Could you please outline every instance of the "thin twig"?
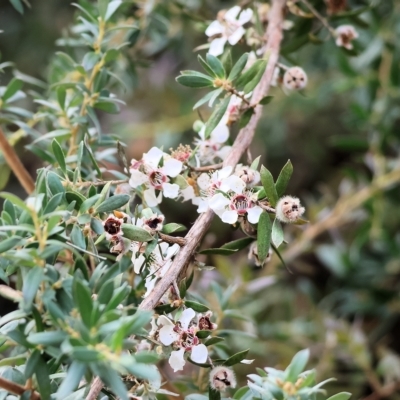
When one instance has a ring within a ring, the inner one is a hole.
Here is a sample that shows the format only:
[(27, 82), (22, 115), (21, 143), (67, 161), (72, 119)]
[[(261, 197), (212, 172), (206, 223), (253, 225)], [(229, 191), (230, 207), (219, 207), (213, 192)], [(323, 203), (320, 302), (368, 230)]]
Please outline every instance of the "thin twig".
[[(0, 387), (13, 394), (21, 396), (25, 393), (28, 389), (14, 382), (8, 380), (2, 377), (0, 377)], [(40, 400), (40, 396), (38, 392), (32, 391), (32, 393), (30, 399), (33, 400)]]
[(322, 16), (314, 7), (314, 6), (309, 3), (308, 0), (301, 0), (315, 16), (315, 17), (319, 19), (322, 24), (326, 27), (334, 39), (336, 36), (335, 30), (331, 27), (327, 21), (327, 19)]
[[(128, 179), (124, 179), (126, 180), (120, 180), (102, 181), (104, 180), (94, 182), (90, 181), (80, 182), (74, 183), (73, 186), (79, 187), (98, 186), (102, 186), (107, 184), (116, 185), (127, 183), (128, 183)], [(71, 183), (69, 182), (65, 182), (64, 185), (67, 186)]]
[(186, 239), (182, 237), (176, 237), (172, 236), (159, 232), (159, 237), (165, 242), (172, 244), (177, 244), (182, 247), (183, 246), (186, 244)]
[(35, 188), (35, 184), (32, 178), (24, 166), (16, 153), (14, 149), (9, 143), (2, 129), (0, 127), (0, 148), (7, 163), (10, 168), (17, 178), (21, 185), (28, 194), (31, 194)]
[[(270, 24), (269, 22), (265, 36), (267, 40), (266, 53), (269, 57), (267, 67), (261, 80), (254, 91), (252, 98), (252, 103), (257, 105), (255, 111), (246, 127), (243, 128), (239, 133), (228, 156), (223, 163), (223, 166), (235, 166), (251, 144), (257, 125), (262, 113), (262, 106), (258, 104), (261, 99), (268, 94), (271, 82), (273, 78), (275, 66), (278, 60), (283, 27), (284, 11), (286, 0), (272, 0), (271, 10), (269, 16)], [(200, 215), (186, 236), (186, 243), (181, 249), (175, 258), (168, 272), (156, 285), (152, 292), (144, 299), (139, 308), (143, 310), (151, 310), (155, 308), (163, 295), (177, 279), (181, 272), (186, 266), (192, 257), (202, 238), (208, 230), (214, 216), (213, 211), (210, 210)], [(100, 378), (96, 377), (92, 384), (89, 394), (86, 400), (95, 400), (102, 389), (102, 383)]]
[(208, 165), (210, 166), (196, 167), (188, 165), (191, 170), (198, 172), (207, 172), (209, 171), (221, 169), (223, 165), (223, 163), (217, 163), (219, 164)]

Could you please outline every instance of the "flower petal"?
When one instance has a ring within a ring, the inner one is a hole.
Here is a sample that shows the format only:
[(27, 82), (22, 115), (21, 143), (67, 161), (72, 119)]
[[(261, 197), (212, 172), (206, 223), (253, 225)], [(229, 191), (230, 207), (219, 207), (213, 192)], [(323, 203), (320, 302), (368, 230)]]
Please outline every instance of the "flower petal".
[(161, 158), (164, 154), (159, 148), (155, 147), (153, 147), (148, 152), (143, 155), (143, 159), (145, 163), (149, 165), (155, 169), (157, 168)]
[(161, 169), (164, 173), (170, 177), (176, 177), (181, 172), (183, 165), (184, 164), (180, 161), (172, 158), (167, 160), (164, 162), (164, 166)]
[(176, 351), (172, 351), (169, 359), (169, 363), (172, 368), (173, 368), (174, 372), (182, 370), (185, 364), (184, 355), (185, 350), (182, 347), (180, 350)]
[(225, 192), (228, 192), (229, 190), (233, 191), (238, 194), (242, 193), (246, 186), (245, 182), (239, 177), (235, 175), (232, 175), (222, 181), (220, 189), (221, 190)]
[(241, 24), (239, 25), (243, 25), (246, 23), (250, 21), (253, 15), (253, 10), (249, 8), (243, 10), (240, 15), (238, 21)]
[(143, 193), (146, 204), (150, 207), (154, 207), (158, 205), (161, 201), (161, 200), (160, 196), (156, 197), (154, 188), (152, 188), (145, 190)]
[(132, 260), (132, 261), (134, 265), (134, 272), (137, 274), (139, 274), (146, 260), (144, 256), (141, 253), (137, 258), (133, 256), (135, 255), (133, 253)]
[(257, 224), (259, 220), (260, 216), (263, 211), (258, 205), (247, 210), (247, 217), (249, 222), (253, 224)]
[(219, 34), (223, 33), (225, 29), (223, 25), (218, 21), (213, 21), (207, 28), (205, 32), (205, 34), (209, 37)]
[(211, 140), (218, 143), (224, 143), (228, 140), (229, 136), (229, 128), (224, 124), (220, 124), (216, 126), (216, 128), (212, 131), (211, 136)]
[(236, 45), (246, 32), (244, 28), (240, 26), (228, 37), (228, 40), (229, 44), (234, 45)]
[(182, 313), (180, 318), (179, 319), (179, 323), (180, 321), (183, 330), (187, 330), (189, 326), (190, 323), (195, 316), (195, 311), (191, 308), (186, 308)]
[(219, 193), (215, 195), (209, 200), (209, 206), (213, 211), (220, 210), (224, 209), (230, 202), (230, 200), (220, 193)]
[(241, 9), (241, 7), (237, 5), (238, 6), (235, 6), (230, 9), (225, 13), (224, 18), (227, 21), (232, 21), (236, 22), (236, 19)]
[(226, 38), (222, 37), (221, 38), (217, 38), (213, 40), (212, 39), (208, 53), (212, 55), (217, 56), (221, 55), (223, 53), (225, 44), (227, 40)]
[(195, 198), (195, 194), (194, 189), (191, 185), (188, 185), (185, 189), (181, 189), (181, 192), (180, 192), (183, 198), (183, 201), (187, 201)]
[(214, 173), (213, 172), (212, 179), (213, 181), (217, 181), (229, 177), (227, 176), (231, 175), (233, 168), (230, 166), (226, 166), (228, 167), (225, 167), (220, 170), (219, 170)]
[(204, 344), (200, 344), (196, 346), (193, 346), (190, 357), (194, 362), (203, 364), (204, 363), (207, 361), (208, 356), (208, 352), (207, 348)]
[(222, 221), (229, 224), (233, 224), (237, 222), (238, 216), (237, 212), (233, 210), (227, 210), (220, 216)]
[(134, 188), (135, 188), (149, 181), (148, 176), (137, 170), (133, 169), (131, 171), (131, 177), (129, 181), (130, 186)]
[(208, 174), (204, 173), (203, 173), (198, 177), (197, 181), (197, 185), (198, 185), (200, 189), (205, 190), (209, 187), (210, 183), (210, 177)]
[(179, 191), (179, 187), (177, 184), (163, 183), (162, 185), (163, 193), (165, 197), (174, 199), (174, 198), (178, 197)]
[(159, 334), (159, 339), (161, 343), (167, 346), (171, 345), (175, 341), (179, 340), (180, 335), (176, 332), (174, 330), (175, 325), (165, 325), (160, 329)]

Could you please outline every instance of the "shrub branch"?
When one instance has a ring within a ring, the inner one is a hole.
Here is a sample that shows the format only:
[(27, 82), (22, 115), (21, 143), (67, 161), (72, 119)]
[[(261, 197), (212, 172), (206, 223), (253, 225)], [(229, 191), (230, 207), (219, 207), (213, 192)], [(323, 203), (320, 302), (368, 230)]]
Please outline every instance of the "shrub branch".
[[(251, 101), (254, 106), (255, 111), (247, 125), (239, 133), (233, 145), (230, 153), (223, 163), (223, 167), (230, 166), (235, 167), (252, 142), (256, 128), (262, 113), (262, 106), (258, 104), (262, 98), (267, 95), (273, 78), (275, 67), (278, 61), (281, 41), (282, 39), (282, 28), (284, 17), (284, 9), (286, 4), (286, 0), (273, 0), (269, 17), (269, 23), (264, 37), (267, 43), (265, 56), (269, 57), (267, 66), (263, 76), (260, 82), (254, 91)], [(157, 284), (149, 296), (144, 299), (139, 308), (143, 310), (151, 310), (155, 308), (163, 295), (173, 284), (190, 261), (201, 240), (207, 231), (212, 221), (214, 215), (213, 211), (209, 210), (199, 216), (185, 238), (185, 244), (175, 258), (168, 272)], [(93, 382), (86, 400), (95, 400), (103, 387), (100, 377), (96, 377)]]

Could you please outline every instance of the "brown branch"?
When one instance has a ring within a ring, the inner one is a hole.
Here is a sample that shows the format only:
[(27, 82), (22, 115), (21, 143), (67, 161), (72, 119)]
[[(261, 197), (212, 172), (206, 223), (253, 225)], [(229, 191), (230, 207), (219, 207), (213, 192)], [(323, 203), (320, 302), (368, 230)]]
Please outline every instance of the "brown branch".
[[(262, 113), (262, 106), (258, 105), (261, 99), (268, 94), (271, 82), (274, 74), (274, 70), (279, 58), (280, 45), (282, 38), (282, 28), (284, 17), (284, 11), (286, 0), (272, 0), (271, 10), (269, 16), (269, 22), (265, 37), (267, 41), (266, 50), (266, 56), (268, 56), (268, 63), (262, 79), (254, 91), (252, 98), (252, 104), (258, 104), (254, 107), (255, 111), (248, 124), (239, 133), (233, 145), (230, 153), (223, 163), (223, 166), (230, 166), (234, 167), (239, 161), (241, 157), (249, 147), (254, 136), (257, 125)], [(175, 258), (168, 272), (157, 284), (149, 296), (144, 299), (139, 308), (143, 310), (150, 310), (154, 309), (163, 295), (177, 279), (181, 272), (187, 265), (193, 255), (201, 240), (207, 231), (212, 221), (214, 215), (213, 211), (210, 210), (200, 215), (186, 236), (186, 243), (181, 249)], [(95, 400), (102, 389), (102, 383), (100, 378), (96, 377), (92, 384), (91, 388), (86, 400)]]
[[(186, 266), (198, 246), (200, 241), (207, 231), (213, 218), (214, 214), (210, 209), (198, 218), (186, 236), (186, 244), (176, 256), (168, 272), (157, 284), (149, 296), (144, 299), (140, 306), (140, 309), (147, 310), (152, 310), (158, 303), (161, 297), (178, 277), (180, 273)], [(275, 67), (278, 60), (281, 40), (282, 40), (282, 27), (284, 15), (285, 0), (273, 0), (270, 14), (270, 21), (265, 35), (267, 40), (266, 55), (269, 56), (268, 63), (265, 72), (252, 97), (252, 103), (257, 104), (268, 92), (272, 80)], [(247, 126), (240, 131), (233, 145), (230, 153), (222, 165), (234, 167), (239, 161), (241, 157), (250, 145), (254, 136), (256, 128), (262, 112), (262, 106), (256, 105), (254, 113)]]
[[(27, 388), (16, 383), (8, 380), (2, 377), (0, 377), (0, 387), (13, 394), (21, 396), (27, 391)], [(32, 393), (30, 399), (33, 400), (40, 400), (40, 396), (38, 392), (32, 391)]]
[(165, 234), (161, 232), (158, 233), (158, 234), (161, 239), (165, 242), (172, 244), (177, 244), (180, 246), (184, 246), (186, 243), (186, 239), (182, 237), (176, 237)]
[(223, 167), (223, 163), (217, 163), (219, 164), (207, 165), (209, 166), (196, 167), (188, 165), (189, 168), (194, 171), (199, 172), (206, 172), (214, 170), (220, 169)]
[[(112, 185), (117, 185), (121, 184), (128, 183), (128, 179), (126, 179), (122, 180), (101, 181), (91, 182), (93, 181), (78, 182), (73, 184), (73, 186), (80, 187), (97, 186), (101, 186), (105, 185), (109, 183)], [(68, 182), (64, 182), (63, 185), (66, 186), (70, 185), (72, 183)]]
[(7, 163), (10, 168), (17, 178), (21, 185), (28, 194), (31, 194), (35, 188), (35, 184), (32, 178), (24, 166), (16, 153), (14, 149), (9, 143), (2, 129), (0, 127), (0, 148)]

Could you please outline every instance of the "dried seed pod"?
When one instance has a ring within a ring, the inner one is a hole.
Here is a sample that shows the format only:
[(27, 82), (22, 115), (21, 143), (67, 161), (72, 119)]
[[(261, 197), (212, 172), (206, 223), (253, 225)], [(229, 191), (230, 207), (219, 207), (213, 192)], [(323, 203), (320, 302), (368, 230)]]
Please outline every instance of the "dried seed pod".
[(353, 45), (351, 42), (359, 36), (357, 32), (353, 26), (351, 25), (340, 25), (342, 26), (337, 27), (335, 31), (336, 35), (337, 35), (336, 40), (336, 45), (340, 47), (343, 47), (349, 50), (353, 49)]
[(288, 223), (292, 223), (296, 221), (301, 217), (305, 210), (305, 208), (301, 206), (300, 201), (298, 198), (290, 196), (283, 196), (278, 202), (276, 206), (276, 216), (281, 222)]
[(232, 369), (223, 366), (219, 366), (212, 369), (210, 373), (210, 386), (214, 389), (220, 391), (224, 391), (227, 387), (236, 388), (236, 380), (234, 372)]
[(300, 90), (305, 88), (307, 84), (308, 80), (307, 75), (303, 69), (297, 66), (296, 67), (292, 67), (287, 70), (284, 75), (283, 79), (284, 85), (287, 89), (292, 90)]

